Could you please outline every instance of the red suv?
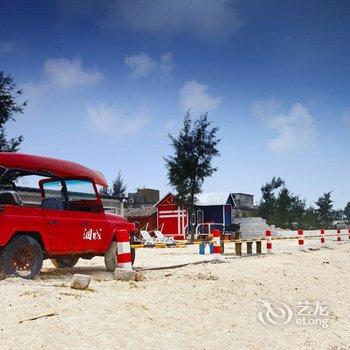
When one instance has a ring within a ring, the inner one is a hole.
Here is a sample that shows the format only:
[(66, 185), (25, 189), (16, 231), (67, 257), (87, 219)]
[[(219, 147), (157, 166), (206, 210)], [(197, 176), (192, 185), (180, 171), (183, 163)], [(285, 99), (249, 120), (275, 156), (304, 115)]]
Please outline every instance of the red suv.
[[(118, 230), (127, 230), (130, 236), (135, 230), (135, 225), (121, 216), (104, 211), (97, 185), (107, 186), (106, 180), (102, 174), (78, 164), (66, 161), (43, 157), (13, 153), (0, 153), (0, 269), (7, 274), (30, 279), (34, 278), (40, 273), (44, 259), (50, 259), (57, 268), (72, 267), (78, 262), (79, 258), (90, 259), (96, 256), (104, 256), (107, 270), (111, 271), (115, 270), (116, 240)], [(17, 190), (17, 183), (22, 178), (34, 182), (40, 191), (41, 197), (41, 204), (34, 207), (24, 205)], [(132, 248), (131, 253), (133, 263), (135, 256), (135, 252)]]

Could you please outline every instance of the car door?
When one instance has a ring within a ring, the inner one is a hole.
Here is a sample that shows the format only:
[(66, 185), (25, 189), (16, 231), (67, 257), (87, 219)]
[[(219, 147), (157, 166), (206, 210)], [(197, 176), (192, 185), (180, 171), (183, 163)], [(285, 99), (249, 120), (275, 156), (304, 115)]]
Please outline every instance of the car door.
[(95, 187), (91, 180), (85, 179), (66, 179), (65, 183), (66, 185), (69, 204), (70, 209), (74, 211), (79, 228), (78, 232), (75, 236), (75, 248), (81, 253), (97, 253), (102, 251), (103, 242), (106, 234), (110, 233), (110, 224), (104, 212)]
[(42, 208), (42, 212), (44, 219), (47, 231), (49, 235), (49, 240), (52, 253), (62, 254), (63, 253), (75, 253), (75, 237), (78, 230), (78, 226), (76, 217), (74, 212), (63, 210), (52, 209), (46, 208)]
[(79, 226), (80, 234), (76, 236), (76, 244), (77, 248), (83, 252), (101, 252), (103, 244), (101, 243), (105, 241), (107, 235), (110, 235), (110, 224), (106, 218), (105, 212), (76, 212), (77, 219)]
[(75, 236), (78, 231), (78, 222), (74, 212), (65, 209), (65, 200), (62, 194), (62, 181), (47, 181), (40, 184), (43, 191), (44, 198), (42, 199), (41, 208), (49, 238), (51, 253), (62, 254), (74, 253), (75, 247)]

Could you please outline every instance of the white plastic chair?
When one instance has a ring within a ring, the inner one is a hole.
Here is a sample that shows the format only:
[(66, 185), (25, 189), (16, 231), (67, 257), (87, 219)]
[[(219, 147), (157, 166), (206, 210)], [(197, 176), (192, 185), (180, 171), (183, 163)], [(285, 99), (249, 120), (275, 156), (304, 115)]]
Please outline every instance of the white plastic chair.
[(140, 232), (142, 238), (141, 240), (142, 244), (147, 245), (155, 245), (155, 243), (157, 243), (152, 237), (149, 233), (148, 231), (142, 230)]
[(161, 243), (171, 244), (175, 244), (176, 243), (174, 237), (170, 236), (166, 237), (167, 236), (164, 236), (162, 232), (158, 230), (155, 230), (154, 233), (156, 236), (157, 240)]

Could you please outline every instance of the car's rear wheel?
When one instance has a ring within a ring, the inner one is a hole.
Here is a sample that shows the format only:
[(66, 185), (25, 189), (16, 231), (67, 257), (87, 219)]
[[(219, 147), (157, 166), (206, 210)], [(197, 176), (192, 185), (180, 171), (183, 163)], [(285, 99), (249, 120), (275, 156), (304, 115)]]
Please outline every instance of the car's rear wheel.
[[(116, 261), (115, 261), (117, 253), (117, 246), (116, 242), (113, 241), (110, 246), (108, 250), (105, 254), (104, 258), (107, 271), (114, 271), (116, 267)], [(134, 264), (136, 253), (134, 248), (131, 248), (131, 252), (132, 264), (133, 266)]]
[(73, 256), (71, 256), (66, 257), (58, 257), (54, 259), (51, 259), (52, 264), (57, 268), (65, 268), (74, 267), (77, 263), (79, 259), (79, 257)]
[(40, 245), (37, 240), (29, 236), (23, 236), (15, 237), (4, 249), (2, 255), (2, 261), (3, 267), (5, 274), (9, 275), (13, 275), (19, 277), (27, 279), (34, 279), (40, 272), (42, 267), (43, 261), (43, 254), (42, 249)]

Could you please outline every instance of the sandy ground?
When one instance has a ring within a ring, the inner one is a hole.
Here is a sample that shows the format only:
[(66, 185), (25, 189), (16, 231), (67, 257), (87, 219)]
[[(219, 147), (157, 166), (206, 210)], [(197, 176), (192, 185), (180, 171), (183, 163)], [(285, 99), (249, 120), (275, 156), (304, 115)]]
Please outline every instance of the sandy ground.
[[(234, 257), (232, 243), (226, 246), (227, 253), (220, 262), (210, 262), (211, 256), (202, 257), (197, 254), (198, 247), (138, 250), (136, 265), (145, 269), (146, 280), (141, 282), (121, 282), (113, 280), (112, 274), (104, 271), (103, 259), (97, 258), (90, 261), (82, 261), (73, 269), (56, 269), (47, 261), (39, 279), (32, 281), (12, 278), (0, 281), (0, 349), (7, 349), (219, 349), (224, 348), (239, 349), (350, 349), (350, 243), (337, 244), (333, 241), (329, 242), (329, 247), (318, 250), (308, 250), (319, 247), (318, 240), (306, 241), (305, 252), (299, 252), (296, 241), (279, 240), (273, 242), (274, 254), (270, 255)], [(319, 325), (298, 325), (297, 303), (307, 301), (313, 306), (320, 300), (328, 306), (324, 317), (328, 323), (324, 328)], [(265, 309), (259, 300), (271, 301), (276, 312), (279, 301), (285, 303), (293, 313), (293, 319), (285, 325), (283, 318), (274, 318), (276, 325), (262, 324), (258, 318), (258, 313), (266, 316)], [(93, 280), (89, 291), (70, 290), (69, 283), (74, 272), (92, 275)], [(202, 259), (210, 261), (175, 269), (149, 270), (156, 267), (198, 262)], [(49, 313), (55, 315), (31, 321), (27, 319)]]

